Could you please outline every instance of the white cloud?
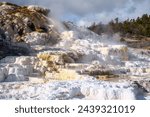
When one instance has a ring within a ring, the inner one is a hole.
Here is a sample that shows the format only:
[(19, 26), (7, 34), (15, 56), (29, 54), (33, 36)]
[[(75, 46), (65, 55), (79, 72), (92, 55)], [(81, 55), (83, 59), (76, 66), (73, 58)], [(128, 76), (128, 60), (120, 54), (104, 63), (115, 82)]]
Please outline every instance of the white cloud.
[(53, 13), (59, 18), (62, 19), (75, 21), (79, 24), (85, 25), (86, 24), (95, 21), (95, 22), (99, 22), (100, 21), (105, 23), (116, 17), (118, 17), (122, 20), (129, 18), (134, 18), (143, 14), (144, 13), (150, 13), (149, 4), (150, 4), (150, 0), (0, 0), (1, 1), (7, 1), (16, 3), (21, 4), (34, 4), (44, 6), (50, 8)]

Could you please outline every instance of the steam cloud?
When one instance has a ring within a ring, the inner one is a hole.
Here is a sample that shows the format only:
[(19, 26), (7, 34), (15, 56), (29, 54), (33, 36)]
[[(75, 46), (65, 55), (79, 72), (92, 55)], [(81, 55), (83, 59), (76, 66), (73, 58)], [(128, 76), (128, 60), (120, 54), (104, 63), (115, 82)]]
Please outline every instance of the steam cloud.
[(1, 1), (3, 1), (15, 3), (21, 5), (26, 5), (33, 4), (43, 6), (51, 9), (52, 13), (54, 13), (56, 17), (60, 19), (61, 20), (68, 20), (76, 22), (79, 25), (85, 25), (89, 24), (94, 21), (96, 22), (100, 22), (106, 23), (113, 19), (117, 17), (119, 17), (120, 20), (124, 20), (128, 18), (137, 18), (135, 17), (140, 16), (145, 13), (146, 13), (150, 14), (149, 3), (150, 5), (150, 0), (0, 0)]

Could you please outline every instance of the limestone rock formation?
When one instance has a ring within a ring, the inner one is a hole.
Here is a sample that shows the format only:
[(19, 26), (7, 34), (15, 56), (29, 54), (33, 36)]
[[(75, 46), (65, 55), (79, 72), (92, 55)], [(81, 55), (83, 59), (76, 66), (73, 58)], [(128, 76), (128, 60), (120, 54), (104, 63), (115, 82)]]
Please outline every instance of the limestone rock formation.
[[(150, 92), (149, 80), (150, 72), (149, 70), (150, 66), (150, 62), (149, 55), (142, 54), (133, 49), (133, 50), (124, 44), (116, 43), (111, 43), (109, 39), (105, 36), (100, 36), (83, 27), (79, 27), (69, 22), (64, 23), (67, 28), (60, 32), (53, 20), (47, 16), (50, 11), (47, 9), (36, 6), (19, 6), (8, 3), (0, 3), (0, 58), (0, 99), (77, 99), (144, 99), (145, 93)], [(148, 79), (147, 81), (143, 80), (146, 78)]]
[[(35, 45), (41, 45), (50, 43), (51, 45), (55, 43), (59, 40), (59, 34), (57, 30), (53, 25), (52, 23), (47, 17), (50, 12), (50, 10), (45, 8), (43, 8), (36, 6), (19, 6), (9, 3), (2, 2), (1, 4), (0, 2), (0, 43), (4, 49), (9, 49), (9, 53), (12, 49), (12, 54), (16, 55), (16, 53), (22, 53), (23, 55), (28, 54), (31, 49), (30, 46)], [(0, 51), (3, 51), (2, 47)], [(14, 52), (14, 51), (19, 51), (15, 53)], [(27, 50), (30, 48), (30, 49), (28, 52)], [(24, 44), (24, 48), (22, 47)], [(4, 56), (2, 55), (0, 54), (0, 56)], [(20, 45), (21, 42), (21, 47)], [(16, 48), (15, 50), (13, 49)], [(7, 52), (3, 53), (4, 54)]]

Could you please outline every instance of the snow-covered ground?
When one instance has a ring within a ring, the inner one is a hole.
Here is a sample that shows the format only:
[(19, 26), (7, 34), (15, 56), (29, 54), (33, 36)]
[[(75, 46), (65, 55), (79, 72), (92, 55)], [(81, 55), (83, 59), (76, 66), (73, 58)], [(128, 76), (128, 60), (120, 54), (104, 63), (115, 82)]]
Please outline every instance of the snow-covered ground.
[[(134, 49), (129, 48), (125, 45), (115, 41), (116, 36), (112, 37), (108, 37), (104, 35), (100, 36), (82, 27), (78, 27), (68, 22), (69, 31), (65, 31), (61, 33), (61, 41), (52, 47), (53, 46), (49, 47), (48, 44), (44, 46), (36, 45), (38, 46), (33, 45), (32, 48), (36, 49), (39, 52), (34, 53), (30, 56), (11, 57), (7, 57), (1, 60), (0, 61), (0, 99), (44, 99), (49, 100), (54, 99), (58, 100), (63, 99), (101, 99), (105, 100), (110, 99), (129, 99), (133, 100), (138, 99), (150, 99), (147, 97), (145, 97), (145, 90), (138, 85), (132, 82), (132, 79), (136, 80), (145, 78), (148, 79), (150, 78), (150, 60), (149, 55), (144, 55), (140, 53)], [(96, 77), (104, 75), (108, 74), (119, 75), (119, 80), (113, 81), (107, 79), (107, 81), (97, 80)], [(73, 68), (67, 66), (73, 65), (70, 63), (74, 64)], [(59, 80), (54, 79), (56, 75)], [(125, 76), (122, 80), (121, 76)], [(39, 44), (37, 38), (36, 42)], [(65, 63), (66, 60), (69, 63)], [(61, 77), (61, 80), (58, 78)]]

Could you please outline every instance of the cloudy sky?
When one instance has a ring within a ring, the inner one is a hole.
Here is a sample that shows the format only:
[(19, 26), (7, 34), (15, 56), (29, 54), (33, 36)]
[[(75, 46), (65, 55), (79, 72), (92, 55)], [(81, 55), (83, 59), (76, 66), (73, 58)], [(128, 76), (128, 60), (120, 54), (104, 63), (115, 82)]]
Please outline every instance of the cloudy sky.
[(49, 8), (56, 17), (61, 20), (69, 20), (75, 22), (79, 25), (87, 25), (92, 23), (90, 22), (101, 22), (106, 23), (112, 19), (119, 17), (120, 20), (124, 20), (128, 18), (137, 18), (135, 17), (140, 16), (145, 13), (146, 13), (150, 14), (150, 0), (0, 0), (1, 1), (13, 2), (14, 3), (24, 5), (32, 4), (39, 5)]

